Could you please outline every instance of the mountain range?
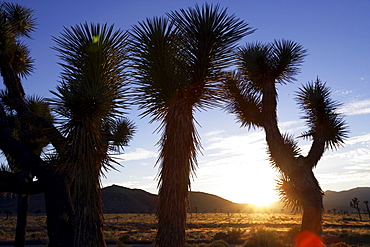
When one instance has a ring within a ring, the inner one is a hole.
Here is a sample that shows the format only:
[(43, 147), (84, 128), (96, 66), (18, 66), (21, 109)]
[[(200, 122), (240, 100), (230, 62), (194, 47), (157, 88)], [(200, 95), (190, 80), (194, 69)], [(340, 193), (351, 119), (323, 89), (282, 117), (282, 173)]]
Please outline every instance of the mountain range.
[[(104, 213), (148, 213), (155, 212), (155, 208), (157, 195), (145, 191), (140, 189), (132, 189), (115, 185), (113, 185), (102, 189), (103, 209)], [(257, 207), (251, 204), (241, 204), (232, 202), (215, 195), (202, 192), (190, 192), (189, 202), (190, 200), (189, 211), (202, 213), (221, 212), (227, 213), (240, 212), (279, 212), (283, 206), (278, 202), (272, 204), (268, 207)], [(365, 208), (363, 201), (370, 200), (370, 187), (361, 187), (339, 192), (331, 191), (326, 191), (324, 198), (324, 206), (326, 210), (334, 208), (338, 210), (342, 210), (351, 212), (355, 210), (349, 206), (349, 202), (356, 196), (360, 202), (360, 208)], [(17, 200), (17, 196), (8, 194), (4, 196), (0, 196), (0, 213), (4, 213), (6, 209), (16, 213)], [(33, 213), (37, 211), (45, 214), (44, 198), (42, 193), (30, 196), (30, 201), (29, 212)]]

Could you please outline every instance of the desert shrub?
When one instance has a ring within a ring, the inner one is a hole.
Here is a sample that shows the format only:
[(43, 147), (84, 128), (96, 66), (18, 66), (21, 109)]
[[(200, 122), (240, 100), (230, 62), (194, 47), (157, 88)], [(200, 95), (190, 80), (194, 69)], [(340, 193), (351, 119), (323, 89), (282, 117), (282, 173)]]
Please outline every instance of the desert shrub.
[(350, 242), (364, 243), (369, 244), (370, 242), (370, 234), (366, 233), (368, 232), (358, 231), (342, 231), (342, 234), (340, 234), (340, 238), (341, 236), (345, 241)]
[(243, 230), (239, 228), (235, 228), (231, 229), (226, 232), (219, 232), (214, 235), (213, 240), (223, 240), (228, 243), (234, 244), (238, 244), (243, 242), (242, 238), (243, 239), (244, 238), (246, 230)]
[(8, 234), (3, 230), (0, 230), (0, 239), (6, 238)]
[(329, 246), (332, 247), (359, 247), (356, 245), (348, 245), (347, 243), (341, 242), (337, 242), (339, 243), (334, 243)]
[(186, 243), (185, 246), (186, 247), (199, 247), (199, 245), (195, 244), (190, 244)]
[(209, 246), (210, 247), (229, 247), (229, 244), (223, 240), (216, 240), (212, 242), (211, 243)]
[(257, 227), (251, 229), (248, 239), (244, 243), (243, 247), (280, 247), (284, 246), (277, 232), (275, 231), (269, 230), (263, 227)]
[(285, 233), (285, 237), (287, 242), (289, 243), (293, 243), (295, 238), (300, 231), (300, 226), (294, 226)]
[(125, 243), (130, 237), (130, 235), (128, 234), (124, 234), (118, 238), (118, 240), (117, 247), (122, 247), (126, 246)]

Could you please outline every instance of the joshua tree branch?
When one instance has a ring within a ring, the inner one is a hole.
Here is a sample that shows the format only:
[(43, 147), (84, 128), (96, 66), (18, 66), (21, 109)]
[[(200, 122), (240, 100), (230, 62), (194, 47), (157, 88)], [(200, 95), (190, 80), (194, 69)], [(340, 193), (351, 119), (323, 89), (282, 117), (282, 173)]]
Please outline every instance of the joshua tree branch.
[(6, 119), (5, 113), (2, 105), (0, 103), (0, 149), (11, 156), (15, 162), (21, 165), (24, 169), (29, 171), (33, 174), (37, 176), (39, 173), (37, 166), (43, 162), (39, 156), (34, 153), (28, 148), (13, 137), (12, 133), (12, 129), (10, 128)]
[(321, 158), (325, 150), (325, 141), (326, 141), (322, 134), (318, 133), (317, 132), (314, 136), (312, 144), (309, 152), (307, 156), (306, 157), (306, 165), (310, 167), (310, 169), (314, 168), (317, 164), (318, 162)]
[(44, 133), (49, 139), (58, 152), (62, 152), (63, 148), (65, 148), (65, 139), (52, 123), (43, 118), (36, 115), (30, 111), (24, 99), (24, 91), (22, 86), (18, 75), (12, 69), (10, 65), (6, 63), (2, 63), (0, 68), (4, 83), (8, 91), (9, 100), (13, 107), (17, 112), (19, 117), (23, 119), (25, 122), (32, 123), (36, 128), (44, 131)]

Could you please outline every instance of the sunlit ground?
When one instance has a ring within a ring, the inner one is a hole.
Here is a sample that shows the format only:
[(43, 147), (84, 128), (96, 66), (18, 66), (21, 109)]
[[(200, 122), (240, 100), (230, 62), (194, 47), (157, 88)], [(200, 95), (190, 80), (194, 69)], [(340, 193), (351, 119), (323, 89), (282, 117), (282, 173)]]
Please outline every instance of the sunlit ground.
[[(187, 239), (191, 242), (199, 241), (209, 243), (219, 233), (230, 231), (237, 231), (241, 232), (239, 239), (242, 242), (247, 239), (252, 229), (259, 227), (272, 231), (279, 234), (285, 238), (294, 236), (298, 231), (301, 218), (301, 214), (273, 213), (189, 213), (187, 221)], [(154, 239), (156, 232), (156, 224), (157, 220), (155, 214), (106, 214), (104, 227), (106, 240), (110, 243), (117, 243), (118, 239), (123, 236), (132, 242), (143, 243), (150, 243)], [(324, 215), (323, 230), (323, 238), (327, 241), (353, 241), (366, 244), (361, 246), (369, 246), (370, 242), (370, 230), (368, 227), (369, 221), (365, 220), (361, 222), (357, 219), (356, 215)], [(30, 216), (27, 231), (27, 240), (42, 240), (47, 243), (46, 216)], [(0, 241), (9, 241), (14, 240), (16, 217), (11, 215), (8, 220), (3, 215), (0, 219)]]

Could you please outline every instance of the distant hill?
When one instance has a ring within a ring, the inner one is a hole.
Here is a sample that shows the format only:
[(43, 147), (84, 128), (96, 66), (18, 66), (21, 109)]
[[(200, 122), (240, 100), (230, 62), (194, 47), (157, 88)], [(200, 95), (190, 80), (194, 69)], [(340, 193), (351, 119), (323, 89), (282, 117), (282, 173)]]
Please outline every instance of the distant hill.
[(190, 211), (193, 212), (211, 213), (212, 212), (222, 212), (226, 213), (227, 212), (231, 213), (238, 212), (252, 212), (256, 206), (249, 204), (243, 204), (235, 203), (215, 195), (202, 192), (190, 192), (189, 200), (190, 202)]
[(365, 208), (365, 203), (364, 205), (363, 201), (370, 201), (370, 187), (359, 187), (357, 188), (356, 188), (344, 191), (337, 192), (333, 191), (327, 191), (325, 192), (324, 201), (325, 208), (326, 210), (335, 208), (339, 211), (340, 210), (348, 211), (350, 212), (355, 211), (354, 209), (349, 206), (350, 202), (354, 197), (358, 198), (360, 202), (359, 206), (361, 207), (359, 208)]
[(140, 189), (131, 189), (115, 185), (111, 185), (113, 186), (106, 187), (102, 189), (103, 209), (103, 213), (147, 213), (155, 211), (155, 204), (157, 195), (155, 195)]
[[(114, 185), (102, 189), (103, 209), (104, 213), (147, 213), (154, 212), (155, 208), (157, 195), (152, 194), (140, 189), (132, 189)], [(190, 192), (190, 205), (189, 210), (193, 212), (207, 213), (214, 212), (252, 212), (258, 210), (256, 207), (250, 204), (240, 204), (232, 202), (215, 195), (201, 192)], [(339, 192), (329, 191), (325, 192), (324, 202), (325, 210), (330, 209), (345, 210), (351, 212), (354, 210), (349, 207), (349, 203), (352, 198), (357, 197), (361, 202), (360, 207), (364, 208), (363, 201), (370, 200), (370, 186), (363, 188), (357, 188)], [(8, 195), (4, 197), (0, 196), (0, 213), (4, 213), (5, 210), (9, 209), (16, 213), (17, 197)], [(30, 202), (30, 207), (29, 212), (33, 214), (36, 210), (40, 210), (43, 214), (45, 212), (44, 199), (43, 194), (31, 195)], [(281, 209), (281, 203), (274, 203), (271, 207), (275, 212)]]

